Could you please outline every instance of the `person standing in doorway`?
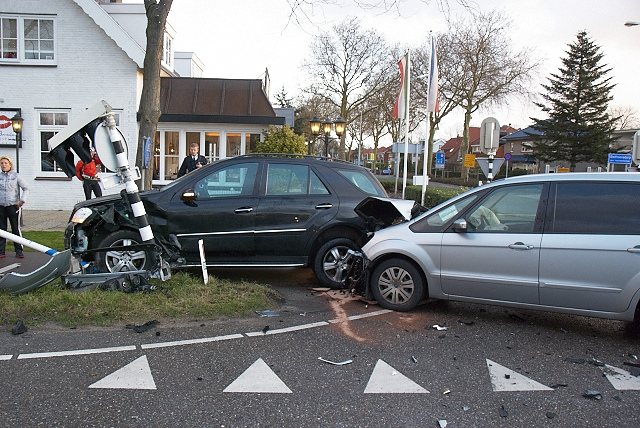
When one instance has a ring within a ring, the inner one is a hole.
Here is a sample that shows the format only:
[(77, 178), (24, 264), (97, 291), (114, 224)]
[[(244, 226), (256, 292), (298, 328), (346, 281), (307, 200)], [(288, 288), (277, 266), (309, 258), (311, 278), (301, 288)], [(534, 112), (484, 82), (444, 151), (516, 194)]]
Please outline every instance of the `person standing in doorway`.
[(191, 143), (189, 150), (189, 155), (185, 157), (180, 168), (177, 176), (178, 178), (190, 172), (207, 164), (207, 161), (205, 157), (199, 154), (199, 145), (196, 143)]
[(86, 200), (92, 199), (91, 198), (92, 191), (96, 197), (102, 197), (102, 190), (99, 183), (98, 168), (101, 163), (94, 149), (90, 149), (91, 161), (86, 164), (84, 164), (81, 159), (76, 165), (76, 176), (82, 181)]
[[(7, 231), (7, 219), (9, 222), (13, 235), (21, 236), (21, 232), (19, 227), (20, 221), (21, 208), (27, 199), (30, 191), (24, 180), (13, 168), (12, 160), (7, 156), (1, 156), (0, 161), (0, 229)], [(22, 245), (14, 242), (14, 246), (16, 257), (24, 258)], [(5, 257), (6, 238), (0, 238), (0, 258)], [(19, 189), (22, 189), (22, 194), (20, 195)]]

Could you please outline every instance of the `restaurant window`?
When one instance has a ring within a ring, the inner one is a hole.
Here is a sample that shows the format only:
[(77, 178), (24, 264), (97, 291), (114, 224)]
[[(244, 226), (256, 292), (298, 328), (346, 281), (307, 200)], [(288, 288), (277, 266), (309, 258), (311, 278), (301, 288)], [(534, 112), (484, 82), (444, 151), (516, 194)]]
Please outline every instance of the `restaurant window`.
[(69, 112), (60, 110), (41, 110), (37, 112), (38, 122), (38, 132), (40, 140), (40, 171), (45, 172), (62, 172), (62, 169), (58, 166), (56, 161), (48, 156), (49, 151), (48, 140), (52, 137), (69, 123)]
[(180, 165), (179, 152), (179, 132), (175, 131), (164, 131), (164, 163), (165, 167), (164, 172), (164, 180), (176, 179)]
[(220, 134), (216, 132), (206, 132), (204, 146), (201, 150), (201, 154), (206, 158), (208, 163), (215, 161), (219, 159), (219, 150)]
[(241, 139), (242, 135), (239, 133), (227, 133), (227, 151), (226, 153), (227, 157), (233, 157), (238, 156), (242, 154)]
[(245, 136), (245, 154), (255, 152), (257, 143), (260, 142), (260, 134), (251, 134), (247, 133)]

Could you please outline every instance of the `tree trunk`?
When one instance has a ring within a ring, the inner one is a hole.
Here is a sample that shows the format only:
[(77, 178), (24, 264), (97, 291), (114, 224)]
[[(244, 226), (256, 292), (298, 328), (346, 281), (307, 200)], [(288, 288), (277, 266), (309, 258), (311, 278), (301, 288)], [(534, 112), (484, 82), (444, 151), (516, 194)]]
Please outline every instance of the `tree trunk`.
[(461, 178), (466, 180), (468, 173), (469, 168), (464, 165), (465, 156), (469, 151), (470, 140), (469, 129), (471, 117), (471, 111), (468, 107), (465, 112), (464, 126), (463, 131), (463, 140), (461, 145), (460, 150), (462, 161)]
[[(167, 17), (173, 0), (144, 0), (147, 18), (146, 39), (146, 49), (144, 61), (143, 82), (139, 110), (140, 120), (138, 142), (136, 156), (136, 164), (143, 173), (143, 180), (141, 184), (141, 189), (150, 189), (154, 171), (155, 164), (153, 156), (154, 152), (153, 147), (158, 143), (155, 139), (157, 124), (161, 114), (160, 105), (160, 75), (164, 41), (164, 31)], [(150, 136), (152, 143), (152, 151), (148, 169), (143, 169), (144, 145), (145, 138)]]

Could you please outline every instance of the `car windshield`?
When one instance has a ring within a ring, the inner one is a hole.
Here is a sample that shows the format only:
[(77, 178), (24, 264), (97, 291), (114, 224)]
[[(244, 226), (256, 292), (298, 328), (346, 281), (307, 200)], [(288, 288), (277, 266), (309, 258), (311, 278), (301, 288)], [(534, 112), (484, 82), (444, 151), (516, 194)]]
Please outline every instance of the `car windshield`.
[(386, 195), (379, 184), (372, 181), (376, 179), (360, 171), (348, 170), (339, 170), (339, 173), (349, 181), (353, 185), (368, 194), (377, 196), (386, 197)]
[(414, 232), (420, 233), (441, 231), (445, 225), (449, 223), (453, 219), (470, 204), (477, 199), (478, 194), (474, 194), (462, 199), (461, 199), (430, 214), (426, 214), (425, 217), (419, 220), (409, 228)]

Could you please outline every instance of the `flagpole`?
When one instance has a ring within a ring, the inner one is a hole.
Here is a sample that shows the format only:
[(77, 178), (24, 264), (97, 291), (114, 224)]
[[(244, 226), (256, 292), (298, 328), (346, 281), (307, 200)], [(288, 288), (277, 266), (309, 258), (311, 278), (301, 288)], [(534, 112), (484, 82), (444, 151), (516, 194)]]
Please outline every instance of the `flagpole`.
[(405, 199), (405, 193), (407, 180), (408, 158), (408, 136), (409, 122), (410, 80), (410, 51), (407, 51), (406, 58), (407, 56), (407, 61), (405, 75), (406, 75), (405, 96), (405, 112), (404, 125), (405, 129), (404, 138), (404, 167), (403, 176), (402, 199)]

